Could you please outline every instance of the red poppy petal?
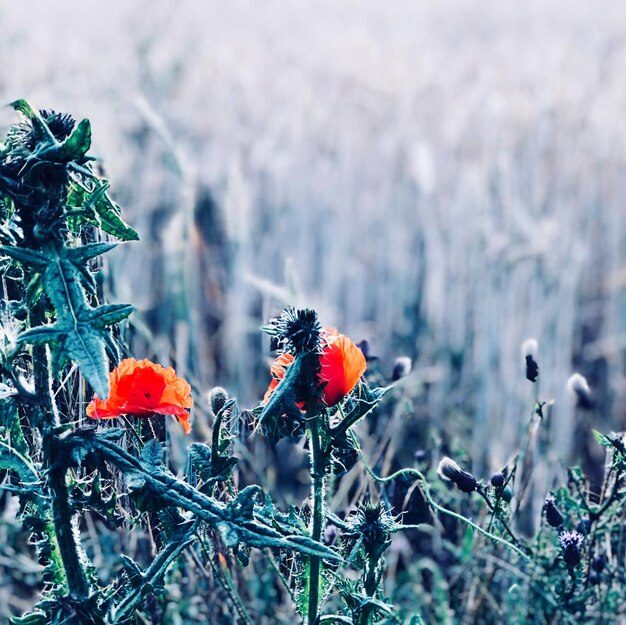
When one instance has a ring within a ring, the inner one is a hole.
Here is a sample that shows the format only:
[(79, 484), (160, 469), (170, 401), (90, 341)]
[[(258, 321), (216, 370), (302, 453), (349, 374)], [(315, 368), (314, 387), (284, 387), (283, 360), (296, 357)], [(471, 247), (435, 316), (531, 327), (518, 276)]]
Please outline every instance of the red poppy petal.
[(332, 337), (320, 358), (321, 370), (319, 375), (320, 381), (326, 383), (323, 392), (323, 398), (326, 405), (332, 406), (338, 403), (346, 395), (351, 392), (366, 369), (366, 360), (361, 350), (346, 336), (338, 334)]

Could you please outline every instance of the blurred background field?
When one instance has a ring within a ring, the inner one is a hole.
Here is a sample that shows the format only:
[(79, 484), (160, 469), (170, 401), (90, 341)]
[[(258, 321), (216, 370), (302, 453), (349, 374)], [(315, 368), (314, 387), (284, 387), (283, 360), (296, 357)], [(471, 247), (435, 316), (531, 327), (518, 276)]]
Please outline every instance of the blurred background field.
[[(534, 394), (524, 379), (519, 345), (530, 336), (538, 340), (542, 399), (556, 399), (553, 441), (562, 457), (569, 458), (574, 416), (564, 383), (575, 369), (588, 377), (598, 404), (592, 418), (603, 430), (623, 428), (625, 418), (626, 276), (625, 250), (626, 8), (614, 2), (375, 2), (371, 1), (151, 2), (4, 1), (0, 3), (0, 102), (26, 97), (36, 105), (91, 118), (94, 127), (95, 147), (129, 222), (140, 232), (142, 243), (125, 245), (109, 256), (108, 273), (113, 299), (136, 305), (138, 322), (153, 337), (136, 349), (169, 358), (203, 390), (218, 382), (238, 394), (244, 404), (256, 402), (266, 382), (267, 345), (259, 339), (258, 327), (286, 302), (317, 307), (325, 324), (338, 326), (357, 340), (366, 339), (388, 376), (397, 355), (409, 355), (415, 362), (411, 386), (422, 407), (410, 419), (429, 419), (442, 428), (455, 427), (457, 412), (470, 420), (471, 456), (479, 469), (498, 467), (516, 446)], [(14, 117), (7, 107), (0, 118), (5, 127)]]
[[(317, 307), (324, 322), (368, 342), (388, 374), (397, 354), (414, 358), (413, 387), (419, 387), (423, 410), (416, 416), (454, 427), (455, 412), (471, 418), (472, 458), (498, 466), (515, 447), (532, 395), (524, 379), (519, 345), (529, 336), (538, 339), (542, 398), (555, 398), (555, 442), (567, 458), (574, 428), (564, 383), (575, 369), (587, 376), (597, 399), (596, 417), (603, 429), (622, 429), (625, 417), (626, 277), (625, 248), (626, 10), (618, 3), (531, 2), (518, 5), (496, 2), (151, 2), (4, 2), (0, 3), (0, 101), (26, 97), (36, 105), (91, 118), (94, 127), (95, 147), (128, 219), (141, 234), (143, 242), (124, 246), (109, 257), (108, 274), (114, 299), (135, 304), (138, 320), (153, 337), (145, 347), (175, 361), (182, 372), (192, 374), (199, 390), (221, 383), (250, 404), (264, 388), (267, 345), (259, 340), (258, 327), (286, 302)], [(4, 125), (14, 120), (9, 108), (1, 112)]]
[[(317, 308), (324, 324), (336, 326), (356, 340), (367, 339), (379, 370), (389, 379), (396, 356), (411, 356), (415, 367), (399, 391), (413, 400), (393, 421), (396, 453), (410, 463), (414, 451), (430, 444), (421, 434), (461, 440), (475, 471), (483, 477), (502, 465), (519, 444), (535, 397), (556, 400), (549, 427), (550, 455), (567, 463), (588, 452), (584, 439), (591, 428), (622, 430), (626, 419), (626, 9), (621, 2), (552, 0), (524, 2), (321, 0), (79, 2), (75, 0), (0, 1), (0, 103), (26, 97), (36, 106), (92, 119), (96, 154), (101, 157), (117, 201), (143, 240), (110, 253), (106, 270), (111, 300), (135, 304), (134, 354), (170, 361), (202, 391), (220, 383), (250, 406), (258, 401), (268, 381), (269, 346), (257, 329), (287, 303)], [(580, 412), (566, 392), (566, 380), (576, 370), (588, 378), (596, 405), (592, 411)], [(525, 380), (520, 345), (531, 336), (539, 342), (539, 389)], [(14, 112), (5, 107), (0, 113), (3, 128), (14, 121)]]

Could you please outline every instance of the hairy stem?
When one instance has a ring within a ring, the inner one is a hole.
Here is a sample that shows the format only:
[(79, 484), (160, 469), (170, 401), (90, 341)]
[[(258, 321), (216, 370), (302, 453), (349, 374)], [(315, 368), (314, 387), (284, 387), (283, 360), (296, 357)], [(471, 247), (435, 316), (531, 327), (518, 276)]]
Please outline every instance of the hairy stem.
[[(317, 542), (321, 542), (324, 513), (324, 467), (319, 430), (319, 415), (309, 421), (309, 431), (311, 446), (312, 497), (313, 501), (312, 539)], [(308, 625), (315, 625), (318, 616), (321, 561), (319, 556), (311, 556), (309, 564), (308, 595)]]
[(90, 587), (79, 554), (72, 525), (72, 509), (70, 505), (66, 480), (66, 470), (58, 466), (51, 466), (48, 475), (48, 483), (52, 496), (52, 513), (55, 532), (70, 595), (78, 599), (88, 598)]

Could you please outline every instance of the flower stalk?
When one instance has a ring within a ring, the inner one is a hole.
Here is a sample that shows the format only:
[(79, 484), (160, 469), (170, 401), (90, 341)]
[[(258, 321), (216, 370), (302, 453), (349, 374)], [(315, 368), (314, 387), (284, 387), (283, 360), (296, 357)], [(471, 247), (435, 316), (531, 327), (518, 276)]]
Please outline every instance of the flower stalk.
[(88, 597), (90, 588), (79, 553), (72, 524), (73, 512), (69, 502), (69, 495), (66, 480), (66, 469), (64, 465), (56, 460), (54, 450), (58, 448), (58, 440), (55, 436), (48, 444), (49, 451), (48, 456), (52, 463), (48, 473), (48, 484), (52, 497), (52, 514), (56, 538), (64, 569), (70, 596), (78, 600)]
[[(317, 542), (321, 542), (324, 513), (324, 488), (325, 466), (320, 438), (319, 423), (322, 416), (318, 415), (309, 421), (309, 434), (311, 446), (311, 468), (313, 508), (311, 538)], [(319, 606), (319, 597), (321, 566), (321, 560), (319, 556), (311, 556), (309, 563), (308, 596), (308, 604), (307, 619), (309, 625), (313, 625), (317, 622)]]

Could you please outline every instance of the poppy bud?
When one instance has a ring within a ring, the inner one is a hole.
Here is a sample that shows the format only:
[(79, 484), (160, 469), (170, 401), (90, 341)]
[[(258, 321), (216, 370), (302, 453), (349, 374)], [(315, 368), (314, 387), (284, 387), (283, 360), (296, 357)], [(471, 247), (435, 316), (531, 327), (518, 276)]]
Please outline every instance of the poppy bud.
[(392, 381), (396, 381), (406, 376), (411, 372), (412, 368), (412, 362), (409, 357), (403, 356), (404, 357), (399, 357), (395, 360), (392, 373)]
[(228, 400), (229, 398), (228, 392), (222, 387), (217, 386), (210, 390), (208, 396), (208, 401), (211, 409), (214, 415), (217, 415), (222, 409)]
[(581, 560), (581, 554), (580, 549), (584, 539), (583, 535), (575, 531), (567, 531), (569, 532), (564, 532), (558, 537), (561, 545), (563, 560), (569, 568), (573, 568), (579, 564)]
[(491, 476), (490, 481), (492, 485), (496, 488), (499, 488), (503, 486), (505, 481), (505, 477), (503, 473), (501, 472), (496, 472)]
[(560, 527), (563, 523), (564, 518), (562, 514), (556, 506), (555, 501), (553, 497), (547, 497), (544, 504), (544, 509), (547, 523), (552, 527)]
[(578, 373), (575, 373), (568, 379), (567, 386), (568, 391), (576, 398), (577, 406), (584, 409), (590, 409), (594, 407), (594, 402), (590, 388), (585, 377)]
[(536, 382), (539, 372), (539, 368), (536, 359), (536, 355), (538, 347), (537, 341), (534, 339), (527, 339), (522, 345), (522, 355), (525, 361), (526, 378), (533, 383)]
[(476, 478), (469, 473), (462, 470), (457, 463), (448, 457), (443, 457), (439, 464), (437, 470), (439, 477), (445, 481), (450, 481), (455, 483), (462, 492), (470, 493), (477, 489), (478, 484)]

